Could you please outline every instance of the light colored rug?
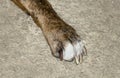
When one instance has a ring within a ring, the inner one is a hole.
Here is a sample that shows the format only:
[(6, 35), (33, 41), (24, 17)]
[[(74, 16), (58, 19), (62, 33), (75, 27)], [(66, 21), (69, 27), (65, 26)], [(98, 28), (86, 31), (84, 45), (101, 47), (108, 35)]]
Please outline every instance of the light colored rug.
[(86, 46), (88, 50), (88, 56), (84, 58), (84, 62), (81, 64), (77, 65), (73, 62), (62, 62), (52, 56), (48, 45), (41, 31), (32, 20), (31, 17), (28, 16), (9, 0), (0, 0), (0, 78), (120, 78), (120, 0), (49, 0), (52, 5), (59, 15), (62, 18), (76, 29), (78, 33), (86, 42)]

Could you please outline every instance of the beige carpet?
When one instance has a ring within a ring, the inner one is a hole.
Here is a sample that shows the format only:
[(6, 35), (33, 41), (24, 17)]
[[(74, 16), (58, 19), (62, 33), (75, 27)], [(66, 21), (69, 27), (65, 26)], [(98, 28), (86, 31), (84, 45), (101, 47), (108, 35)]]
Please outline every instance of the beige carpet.
[(86, 42), (86, 46), (88, 50), (88, 56), (84, 57), (84, 61), (81, 65), (77, 65), (73, 62), (62, 62), (52, 56), (48, 45), (41, 31), (35, 24), (32, 20), (31, 17), (28, 16), (9, 0), (0, 0), (0, 78), (120, 78), (120, 0), (49, 0), (52, 5), (57, 12), (64, 20), (65, 21), (71, 25), (76, 29), (78, 33)]

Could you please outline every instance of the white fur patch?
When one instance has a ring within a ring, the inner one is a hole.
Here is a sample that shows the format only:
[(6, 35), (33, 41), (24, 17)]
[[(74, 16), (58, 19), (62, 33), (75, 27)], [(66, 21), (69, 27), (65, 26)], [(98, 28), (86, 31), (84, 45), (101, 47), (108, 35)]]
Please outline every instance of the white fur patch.
[(81, 54), (83, 50), (83, 47), (84, 45), (82, 41), (78, 42), (74, 45), (74, 50), (76, 53), (75, 52), (76, 56), (77, 56)]
[(70, 43), (69, 43), (65, 46), (65, 50), (63, 52), (63, 59), (66, 60), (70, 60), (75, 56), (74, 49), (73, 45)]
[(73, 45), (71, 43), (67, 43), (65, 47), (65, 50), (63, 52), (63, 58), (64, 60), (68, 60), (68, 61), (75, 57), (75, 56), (79, 56), (82, 52), (83, 48), (84, 45), (82, 41), (81, 41), (79, 42), (78, 42)]

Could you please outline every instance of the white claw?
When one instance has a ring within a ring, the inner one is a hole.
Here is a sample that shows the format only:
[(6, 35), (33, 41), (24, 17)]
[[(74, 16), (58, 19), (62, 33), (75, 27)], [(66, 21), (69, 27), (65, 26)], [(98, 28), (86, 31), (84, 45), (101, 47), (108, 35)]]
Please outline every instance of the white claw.
[(83, 56), (84, 55), (80, 54), (80, 63), (84, 62), (83, 61)]
[(83, 48), (83, 53), (86, 57), (87, 55), (87, 50), (85, 46)]
[(79, 57), (77, 56), (75, 56), (75, 61), (78, 66), (79, 63)]

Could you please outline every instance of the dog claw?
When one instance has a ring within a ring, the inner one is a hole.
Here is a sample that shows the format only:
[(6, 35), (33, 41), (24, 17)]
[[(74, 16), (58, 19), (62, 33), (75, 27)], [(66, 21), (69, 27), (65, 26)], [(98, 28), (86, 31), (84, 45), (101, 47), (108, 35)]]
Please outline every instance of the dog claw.
[(80, 59), (80, 63), (84, 62), (83, 61), (83, 55), (81, 53), (79, 57)]
[(85, 46), (83, 46), (83, 53), (86, 57), (87, 55), (87, 50)]
[(78, 66), (80, 58), (81, 57), (76, 56), (75, 58), (75, 62)]

